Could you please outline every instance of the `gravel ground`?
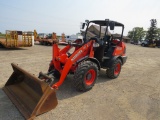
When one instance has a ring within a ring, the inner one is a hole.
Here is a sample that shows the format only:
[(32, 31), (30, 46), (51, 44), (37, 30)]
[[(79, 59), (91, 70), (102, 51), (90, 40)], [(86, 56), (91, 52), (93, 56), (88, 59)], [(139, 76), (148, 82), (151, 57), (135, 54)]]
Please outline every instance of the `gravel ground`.
[[(129, 44), (127, 44), (127, 54), (128, 58), (126, 64), (122, 68), (120, 76), (116, 79), (111, 80), (107, 78), (103, 69), (100, 72), (100, 76), (92, 90), (87, 92), (83, 93), (76, 92), (71, 83), (73, 75), (68, 76), (63, 84), (57, 92), (57, 96), (59, 103), (56, 109), (50, 111), (39, 116), (34, 119), (37, 120), (49, 120), (53, 119), (58, 120), (160, 120), (160, 52), (160, 48), (144, 48), (140, 46)], [(34, 74), (37, 76), (40, 71), (46, 72), (48, 68), (48, 65), (52, 57), (52, 46), (47, 46), (35, 45), (34, 47), (30, 47), (18, 49), (0, 49), (0, 83), (0, 87), (2, 88), (8, 79), (12, 72), (12, 69), (10, 63), (13, 62), (17, 63), (23, 68), (29, 72)], [(0, 91), (0, 120), (23, 120), (24, 118), (8, 98), (2, 90), (1, 88)]]

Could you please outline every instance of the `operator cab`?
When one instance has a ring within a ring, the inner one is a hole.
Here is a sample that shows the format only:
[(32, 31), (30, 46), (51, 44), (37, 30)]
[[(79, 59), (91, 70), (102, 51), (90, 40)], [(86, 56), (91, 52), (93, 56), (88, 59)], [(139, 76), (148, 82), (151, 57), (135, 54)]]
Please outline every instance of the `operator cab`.
[(82, 29), (86, 28), (86, 31), (84, 32), (82, 31), (84, 38), (84, 43), (88, 42), (90, 40), (95, 40), (96, 43), (99, 44), (95, 49), (94, 56), (100, 63), (103, 66), (105, 66), (106, 60), (114, 58), (113, 57), (113, 53), (116, 47), (117, 46), (121, 43), (123, 35), (124, 27), (125, 26), (121, 23), (114, 21), (112, 21), (108, 19), (104, 20), (98, 20), (90, 21), (86, 20), (85, 23), (82, 24)]
[[(86, 28), (85, 32), (81, 30), (81, 31), (83, 34), (84, 38), (84, 42), (86, 42), (90, 39), (92, 38), (103, 41), (110, 43), (112, 43), (109, 41), (113, 40), (111, 39), (116, 37), (116, 38), (118, 37), (114, 36), (115, 33), (118, 32), (120, 33), (118, 38), (121, 42), (123, 36), (124, 26), (123, 24), (115, 21), (111, 21), (108, 19), (104, 20), (98, 20), (90, 21), (86, 20), (84, 24), (83, 22), (81, 29), (82, 29)], [(116, 28), (121, 28), (119, 29)], [(114, 31), (116, 30), (116, 32)]]

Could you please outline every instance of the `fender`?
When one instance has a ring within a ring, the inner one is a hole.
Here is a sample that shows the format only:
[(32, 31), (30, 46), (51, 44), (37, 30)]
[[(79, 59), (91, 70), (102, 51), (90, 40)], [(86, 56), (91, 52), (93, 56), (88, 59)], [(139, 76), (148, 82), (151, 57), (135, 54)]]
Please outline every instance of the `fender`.
[(76, 62), (77, 64), (83, 61), (88, 60), (89, 60), (97, 64), (98, 68), (99, 71), (101, 67), (101, 66), (99, 62), (96, 58), (92, 58), (88, 56), (86, 56), (82, 58)]
[(89, 60), (97, 64), (98, 68), (99, 71), (101, 67), (101, 66), (99, 62), (96, 58), (88, 58)]
[(127, 56), (113, 56), (112, 58), (105, 61), (105, 65), (103, 65), (107, 68), (111, 68), (114, 62), (117, 58), (121, 60), (122, 64), (122, 65), (126, 62), (127, 58)]

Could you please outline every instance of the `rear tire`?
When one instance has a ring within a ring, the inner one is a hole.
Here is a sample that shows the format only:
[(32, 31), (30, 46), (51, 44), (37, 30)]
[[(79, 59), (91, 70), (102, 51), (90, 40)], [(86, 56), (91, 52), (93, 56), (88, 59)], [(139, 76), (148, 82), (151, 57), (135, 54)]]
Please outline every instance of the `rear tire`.
[(112, 79), (114, 79), (118, 77), (121, 71), (121, 69), (122, 63), (120, 59), (116, 59), (113, 64), (111, 68), (106, 71), (108, 77)]
[(74, 86), (75, 87), (77, 91), (82, 91), (84, 92), (89, 90), (92, 89), (92, 88), (94, 85), (97, 79), (98, 73), (98, 69), (97, 65), (93, 62), (89, 61), (85, 61), (80, 63), (79, 64), (74, 74), (74, 78), (73, 82)]

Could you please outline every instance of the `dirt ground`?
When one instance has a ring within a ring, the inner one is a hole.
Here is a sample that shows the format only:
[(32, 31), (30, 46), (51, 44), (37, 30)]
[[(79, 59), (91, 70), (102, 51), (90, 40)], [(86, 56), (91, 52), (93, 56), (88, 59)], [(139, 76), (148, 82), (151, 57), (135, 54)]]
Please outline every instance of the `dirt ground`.
[[(127, 54), (128, 58), (126, 64), (122, 68), (120, 76), (116, 79), (111, 80), (107, 78), (105, 74), (105, 70), (101, 70), (99, 78), (96, 83), (92, 90), (84, 93), (80, 93), (75, 90), (71, 84), (73, 75), (68, 76), (63, 84), (57, 92), (57, 96), (59, 103), (56, 109), (50, 111), (39, 116), (34, 119), (37, 120), (49, 120), (53, 119), (58, 120), (160, 120), (160, 48), (152, 48), (142, 47), (137, 45), (127, 44)], [(52, 57), (52, 46), (46, 46), (36, 45), (33, 47), (29, 47), (18, 49), (0, 49), (0, 87), (2, 88), (8, 79), (12, 72), (12, 68), (10, 64), (12, 62), (18, 63), (20, 66), (29, 72), (34, 74), (37, 76), (40, 71), (46, 72), (48, 68), (48, 65)], [(0, 90), (0, 120), (22, 120), (24, 119), (20, 113), (12, 103), (1, 89)]]

